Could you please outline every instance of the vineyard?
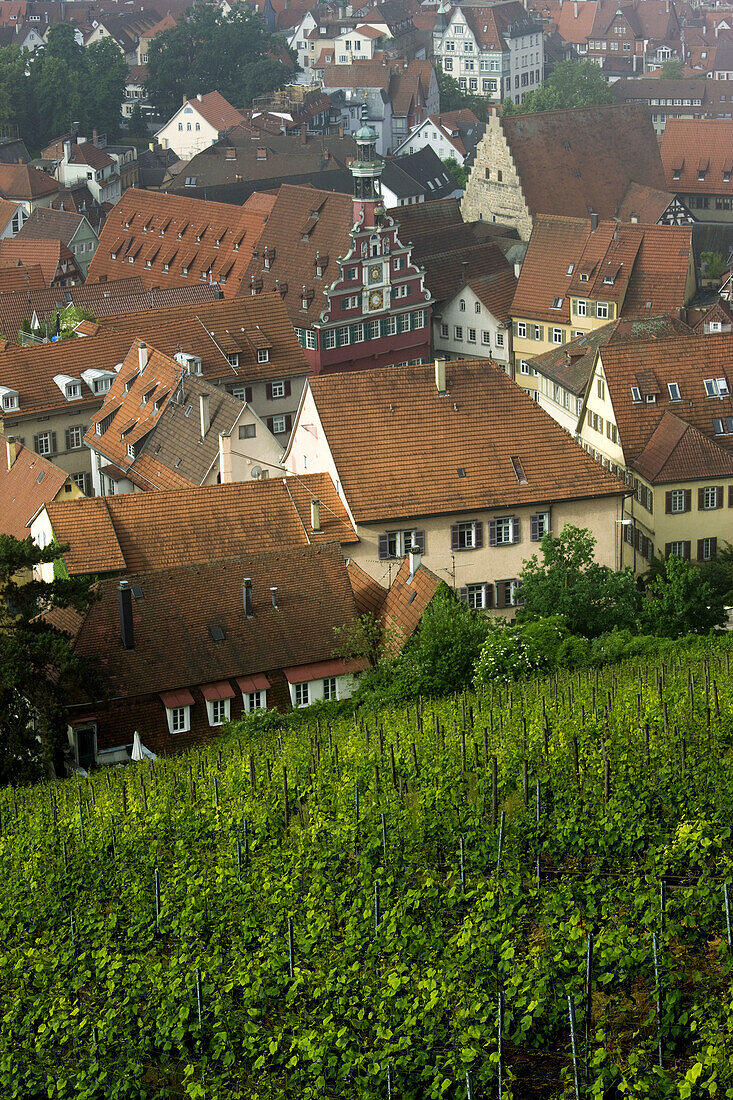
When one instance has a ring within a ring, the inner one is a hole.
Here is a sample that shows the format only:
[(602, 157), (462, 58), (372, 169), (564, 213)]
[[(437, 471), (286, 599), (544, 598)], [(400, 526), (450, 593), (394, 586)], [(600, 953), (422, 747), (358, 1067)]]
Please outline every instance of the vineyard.
[(269, 731), (253, 721), (198, 752), (38, 787), (0, 790), (0, 1094), (4, 1099), (209, 1097), (215, 1100), (430, 1098), (733, 1097), (733, 843), (733, 690), (728, 642), (709, 642), (659, 661), (569, 673), (395, 710), (304, 716)]

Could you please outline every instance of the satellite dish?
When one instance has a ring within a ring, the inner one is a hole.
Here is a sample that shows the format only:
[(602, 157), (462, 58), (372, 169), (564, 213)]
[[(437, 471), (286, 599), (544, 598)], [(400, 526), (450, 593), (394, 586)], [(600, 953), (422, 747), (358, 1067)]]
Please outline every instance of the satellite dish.
[(251, 477), (254, 479), (259, 479), (262, 473), (262, 469), (258, 464), (252, 468), (251, 473)]

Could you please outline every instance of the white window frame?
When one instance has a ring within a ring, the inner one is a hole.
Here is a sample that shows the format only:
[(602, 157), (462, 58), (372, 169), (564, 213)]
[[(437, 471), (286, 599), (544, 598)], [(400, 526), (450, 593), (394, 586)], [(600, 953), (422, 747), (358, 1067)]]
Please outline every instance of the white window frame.
[(476, 534), (479, 521), (463, 521), (457, 523), (458, 550), (470, 550), (476, 548)]
[(38, 433), (37, 442), (37, 453), (42, 456), (49, 456), (52, 452), (52, 439), (51, 432)]
[(269, 362), (269, 349), (263, 348), (257, 350), (257, 360), (259, 364), (264, 364)]
[(481, 610), (487, 607), (486, 593), (487, 585), (481, 581), (481, 583), (466, 584), (466, 602), (469, 608), (476, 610)]
[(716, 486), (706, 486), (703, 490), (703, 510), (715, 510), (718, 506), (718, 490)]
[(608, 319), (609, 315), (609, 306), (607, 302), (596, 302), (596, 315), (598, 319)]
[(272, 417), (273, 426), (272, 431), (272, 435), (283, 434), (286, 430), (286, 419), (284, 414), (280, 414)]
[(271, 382), (271, 393), (273, 399), (280, 399), (285, 397), (285, 382), (281, 380)]
[[(685, 494), (684, 490), (671, 490), (670, 509), (670, 514), (683, 514), (685, 511)], [(678, 504), (682, 505), (679, 507), (675, 506)]]
[(308, 681), (300, 683), (293, 684), (294, 690), (294, 707), (304, 707), (310, 705), (310, 685)]
[(190, 719), (191, 705), (179, 706), (181, 707), (166, 708), (166, 712), (168, 721), (169, 732), (173, 734), (190, 732), (191, 724)]
[(578, 299), (576, 303), (576, 309), (575, 311), (577, 316), (587, 316), (587, 305), (586, 300)]
[(231, 710), (230, 706), (231, 702), (230, 698), (223, 699), (207, 700), (207, 706), (208, 718), (210, 727), (217, 727), (222, 725), (225, 721), (229, 721)]
[(323, 699), (327, 701), (338, 700), (338, 680), (336, 676), (323, 678)]
[(494, 520), (496, 536), (496, 546), (510, 545), (514, 543), (514, 516), (510, 515), (506, 516), (498, 517)]

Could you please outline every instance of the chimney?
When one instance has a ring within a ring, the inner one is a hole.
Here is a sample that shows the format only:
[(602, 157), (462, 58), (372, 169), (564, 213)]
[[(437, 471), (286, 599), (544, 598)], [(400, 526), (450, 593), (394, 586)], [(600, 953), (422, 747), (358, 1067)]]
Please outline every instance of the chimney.
[(232, 443), (231, 432), (224, 432), (219, 434), (219, 458), (220, 484), (226, 484), (230, 483), (234, 480), (232, 474)]
[(118, 587), (118, 604), (121, 638), (124, 650), (132, 650), (134, 646), (134, 634), (132, 608), (132, 591), (128, 581), (121, 580)]
[(141, 342), (138, 349), (139, 373), (142, 374), (147, 366), (148, 360), (148, 352), (146, 343)]
[(93, 128), (92, 133), (92, 144), (97, 147), (98, 135), (97, 130)]
[(312, 498), (311, 503), (311, 523), (312, 531), (317, 532), (321, 530), (320, 513), (320, 500), (317, 498)]
[(200, 415), (201, 440), (205, 439), (211, 425), (210, 412), (209, 404), (210, 400), (208, 393), (203, 393), (199, 395)]
[(307, 142), (307, 128), (306, 124), (301, 124), (300, 136), (301, 144), (306, 146)]
[(577, 21), (578, 15), (578, 0), (574, 0), (574, 17)]
[(461, 273), (462, 280), (462, 284), (465, 285), (467, 281), (467, 275), (468, 261), (464, 260), (460, 262), (462, 270)]
[(278, 609), (277, 598), (277, 593), (278, 589), (277, 586), (270, 586), (270, 590), (272, 602), (273, 609)]
[(63, 143), (63, 148), (64, 162), (69, 163), (71, 156), (71, 151), (72, 145), (71, 141), (67, 139)]
[(446, 381), (446, 358), (435, 358), (435, 383), (438, 394), (442, 396), (447, 392)]
[(599, 221), (598, 214), (594, 212), (590, 212), (591, 233), (593, 233), (597, 230)]
[(418, 547), (413, 543), (408, 549), (408, 557), (410, 574), (408, 579), (408, 583), (411, 581), (420, 565), (422, 554)]
[(198, 93), (196, 98), (200, 103), (202, 100), (202, 94), (200, 93)]
[(184, 104), (185, 105), (188, 101), (187, 95), (183, 94), (182, 99), (182, 104)]
[(14, 436), (6, 436), (7, 466), (8, 471), (10, 470), (17, 457), (17, 442)]
[(251, 579), (249, 577), (245, 577), (243, 581), (243, 607), (246, 618), (250, 618), (253, 617), (253, 608), (252, 585)]

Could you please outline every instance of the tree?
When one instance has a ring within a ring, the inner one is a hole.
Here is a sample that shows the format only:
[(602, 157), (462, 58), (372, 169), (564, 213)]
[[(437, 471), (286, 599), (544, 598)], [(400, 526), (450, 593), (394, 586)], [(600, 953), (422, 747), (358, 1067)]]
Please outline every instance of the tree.
[(666, 561), (647, 586), (648, 599), (644, 607), (644, 617), (652, 632), (664, 637), (674, 638), (691, 633), (706, 633), (725, 624), (726, 618), (723, 596), (715, 591), (702, 570), (691, 562), (672, 555)]
[(664, 79), (682, 79), (684, 76), (684, 65), (682, 61), (677, 59), (668, 59), (662, 63), (661, 67), (660, 76)]
[[(61, 610), (83, 613), (95, 597), (88, 577), (69, 579), (60, 560), (64, 548), (54, 545), (41, 550), (29, 538), (22, 541), (0, 533), (0, 784), (26, 782), (54, 772), (63, 774), (64, 746), (66, 739), (66, 705), (72, 691), (97, 684), (94, 669), (72, 650), (68, 634), (52, 624), (48, 615)], [(53, 562), (56, 576), (52, 583), (27, 579), (36, 564)]]
[(110, 38), (104, 38), (90, 45), (86, 51), (86, 68), (87, 72), (85, 85), (88, 95), (83, 114), (83, 119), (88, 135), (95, 128), (109, 137), (116, 135), (120, 129), (121, 117), (121, 108), (127, 74), (127, 66), (122, 53)]
[(601, 105), (614, 102), (614, 97), (603, 76), (601, 68), (593, 61), (587, 59), (580, 61), (565, 61), (560, 63), (537, 90), (526, 95), (523, 101), (519, 106), (506, 99), (502, 105), (502, 114), (522, 114), (542, 111)]
[(275, 55), (286, 48), (283, 39), (269, 34), (260, 15), (237, 2), (227, 16), (209, 4), (190, 8), (176, 26), (155, 37), (149, 46), (146, 88), (150, 101), (165, 118), (171, 116), (181, 103), (182, 97), (217, 90), (236, 107), (250, 106), (255, 96), (265, 94), (283, 85), (293, 71)]
[(127, 129), (129, 137), (143, 138), (147, 137), (149, 132), (145, 115), (140, 104), (136, 102), (129, 117)]
[(461, 690), (471, 683), (475, 667), (488, 631), (487, 619), (470, 609), (443, 583), (438, 589), (424, 612), (417, 632), (408, 642), (403, 651), (402, 658), (414, 679), (417, 694), (438, 696)]
[(487, 111), (487, 105), (485, 100), (462, 89), (456, 80), (444, 71), (438, 63), (435, 68), (439, 92), (440, 111), (451, 111), (469, 107), (482, 121), (486, 121)]
[(523, 604), (516, 617), (520, 620), (562, 615), (570, 633), (592, 638), (610, 630), (636, 627), (639, 614), (639, 597), (634, 576), (629, 568), (619, 573), (594, 561), (595, 539), (587, 529), (566, 525), (559, 536), (545, 535), (541, 543), (542, 561), (535, 555), (525, 562), (520, 578)]
[(455, 158), (451, 157), (443, 160), (442, 162), (448, 170), (458, 188), (465, 189), (469, 174), (469, 170), (464, 166), (459, 164)]

